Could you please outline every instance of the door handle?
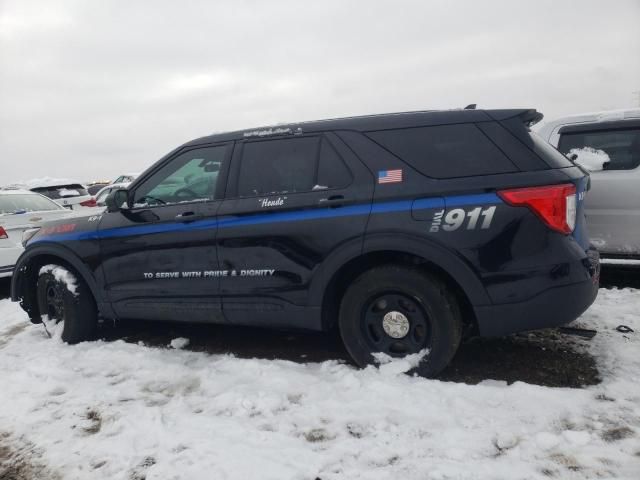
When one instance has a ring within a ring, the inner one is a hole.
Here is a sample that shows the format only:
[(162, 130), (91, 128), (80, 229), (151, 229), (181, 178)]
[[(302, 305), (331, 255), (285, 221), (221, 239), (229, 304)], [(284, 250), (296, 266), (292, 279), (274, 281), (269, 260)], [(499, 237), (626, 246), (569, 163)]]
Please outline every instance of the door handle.
[(334, 195), (327, 198), (321, 198), (318, 203), (322, 206), (336, 207), (344, 204), (345, 200), (343, 195)]
[(191, 222), (197, 220), (201, 216), (192, 211), (188, 211), (176, 215), (175, 220), (183, 222)]

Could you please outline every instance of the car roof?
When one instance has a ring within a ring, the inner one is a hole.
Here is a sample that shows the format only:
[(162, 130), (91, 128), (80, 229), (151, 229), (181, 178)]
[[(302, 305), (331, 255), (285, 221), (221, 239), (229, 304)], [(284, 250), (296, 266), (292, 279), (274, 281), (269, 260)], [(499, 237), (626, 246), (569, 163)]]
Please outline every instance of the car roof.
[(634, 119), (640, 119), (640, 108), (625, 109), (611, 110), (574, 114), (554, 119), (541, 125), (538, 132), (543, 137), (548, 138), (558, 127), (568, 125), (587, 124), (609, 122), (622, 121)]
[(58, 178), (45, 177), (28, 180), (19, 184), (25, 188), (30, 189), (49, 188), (64, 187), (74, 185), (85, 186), (82, 182), (72, 179), (64, 178)]
[(10, 188), (8, 189), (0, 189), (0, 195), (4, 195), (23, 194), (36, 195), (43, 196), (37, 193), (26, 189), (20, 188)]
[(458, 109), (456, 110), (431, 110), (378, 114), (279, 124), (220, 133), (216, 133), (187, 142), (184, 146), (235, 140), (257, 137), (270, 137), (282, 135), (319, 132), (331, 130), (345, 130), (368, 131), (423, 126), (429, 126), (498, 120), (504, 120), (518, 116), (530, 116), (526, 120), (536, 121), (542, 118), (541, 114), (532, 109), (479, 110), (473, 109)]

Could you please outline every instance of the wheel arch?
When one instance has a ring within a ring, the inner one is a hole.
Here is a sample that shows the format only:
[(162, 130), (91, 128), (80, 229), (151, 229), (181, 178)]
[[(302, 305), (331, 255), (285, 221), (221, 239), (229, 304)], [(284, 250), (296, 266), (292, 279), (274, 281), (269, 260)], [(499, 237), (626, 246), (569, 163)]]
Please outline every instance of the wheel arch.
[[(415, 238), (396, 233), (392, 235), (382, 235), (366, 240), (362, 251), (347, 258), (342, 255), (343, 261), (324, 273), (325, 282), (316, 304), (321, 305), (322, 329), (327, 330), (332, 328), (337, 321), (340, 302), (349, 283), (365, 271), (373, 267), (385, 264), (398, 264), (418, 268), (436, 275), (451, 289), (460, 302), (464, 319), (473, 329), (477, 329), (477, 320), (473, 306), (490, 304), (490, 300), (482, 283), (471, 267), (449, 250), (439, 245), (427, 241), (423, 238)], [(395, 248), (388, 248), (391, 244)]]
[(66, 247), (55, 244), (40, 244), (26, 250), (17, 261), (11, 284), (11, 299), (15, 302), (20, 302), (21, 307), (27, 312), (32, 322), (40, 322), (37, 310), (37, 302), (35, 286), (40, 268), (49, 263), (58, 264), (71, 270), (80, 277), (88, 287), (98, 305), (104, 304), (103, 297), (94, 276), (86, 265)]

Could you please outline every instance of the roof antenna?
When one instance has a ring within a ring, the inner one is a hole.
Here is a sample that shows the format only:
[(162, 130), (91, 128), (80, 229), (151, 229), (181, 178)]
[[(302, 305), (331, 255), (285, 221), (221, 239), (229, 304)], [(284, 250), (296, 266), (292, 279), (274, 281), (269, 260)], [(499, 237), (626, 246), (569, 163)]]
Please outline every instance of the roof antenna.
[(473, 103), (475, 104), (470, 104), (465, 107), (464, 110), (475, 110), (477, 106), (477, 104)]

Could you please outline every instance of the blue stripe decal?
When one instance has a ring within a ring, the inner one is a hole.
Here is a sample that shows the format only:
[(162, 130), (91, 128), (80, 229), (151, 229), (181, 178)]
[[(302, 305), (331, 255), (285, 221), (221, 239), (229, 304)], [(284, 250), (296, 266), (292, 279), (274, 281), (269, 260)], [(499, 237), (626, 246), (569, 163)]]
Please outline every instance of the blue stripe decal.
[(468, 205), (491, 204), (502, 203), (501, 199), (495, 194), (483, 194), (428, 198), (421, 199), (346, 206), (332, 209), (328, 208), (254, 214), (242, 216), (226, 216), (221, 219), (211, 219), (195, 221), (189, 223), (177, 222), (120, 227), (90, 232), (72, 232), (45, 236), (33, 239), (29, 244), (50, 241), (57, 242), (71, 240), (93, 240), (162, 233), (181, 232), (222, 228), (229, 228), (252, 225), (322, 219), (373, 214), (391, 213), (434, 208), (441, 208), (444, 202), (447, 208)]
[(501, 199), (494, 193), (490, 193), (486, 194), (482, 194), (470, 195), (459, 196), (445, 197), (445, 204), (447, 208), (449, 207), (470, 205), (481, 204), (496, 204), (503, 203)]

